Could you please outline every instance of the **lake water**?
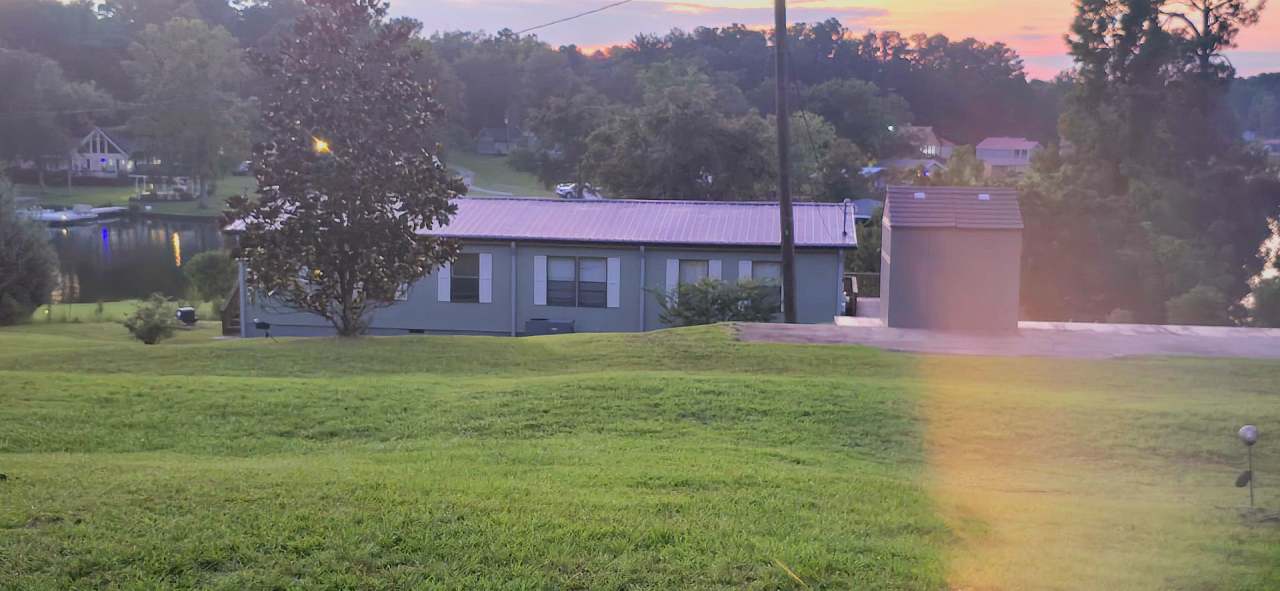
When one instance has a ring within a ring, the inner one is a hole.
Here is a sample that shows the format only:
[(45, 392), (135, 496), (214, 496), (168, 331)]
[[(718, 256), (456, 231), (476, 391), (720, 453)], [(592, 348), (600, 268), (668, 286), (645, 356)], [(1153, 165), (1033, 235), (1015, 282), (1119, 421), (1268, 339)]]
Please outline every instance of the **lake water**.
[(156, 291), (172, 297), (185, 295), (186, 283), (180, 266), (198, 253), (221, 248), (224, 241), (216, 222), (165, 221), (125, 218), (89, 225), (48, 229), (60, 261), (59, 285), (53, 295), (54, 302), (69, 303), (107, 301), (145, 297)]

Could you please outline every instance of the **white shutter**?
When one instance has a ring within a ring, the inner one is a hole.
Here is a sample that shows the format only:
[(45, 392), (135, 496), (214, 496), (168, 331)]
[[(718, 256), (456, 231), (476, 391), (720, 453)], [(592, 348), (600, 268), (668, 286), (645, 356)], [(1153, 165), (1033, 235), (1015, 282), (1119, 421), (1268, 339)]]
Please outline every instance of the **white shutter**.
[(479, 303), (492, 303), (492, 254), (488, 253), (479, 253)]
[(438, 299), (439, 302), (451, 302), (451, 265), (446, 263), (436, 273), (437, 277)]
[(740, 260), (738, 264), (738, 282), (744, 282), (753, 279), (753, 264), (751, 260)]
[(666, 281), (665, 288), (668, 294), (673, 295), (676, 293), (679, 283), (679, 259), (667, 259), (666, 266)]
[(534, 256), (534, 305), (546, 305), (547, 289), (547, 256)]
[(607, 308), (620, 308), (620, 258), (614, 257), (607, 258)]
[(708, 266), (708, 273), (710, 278), (717, 281), (722, 280), (722, 261), (718, 259), (710, 259)]

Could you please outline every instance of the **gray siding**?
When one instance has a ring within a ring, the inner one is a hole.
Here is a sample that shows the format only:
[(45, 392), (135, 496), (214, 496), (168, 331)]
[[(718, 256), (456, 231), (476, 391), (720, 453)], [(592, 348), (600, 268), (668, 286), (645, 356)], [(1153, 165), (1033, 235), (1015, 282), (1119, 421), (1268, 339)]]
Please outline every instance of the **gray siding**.
[(1021, 232), (1017, 230), (985, 230), (942, 228), (884, 228), (882, 254), (882, 319), (890, 327), (974, 330), (1011, 330), (1016, 328), (1019, 315)]
[[(370, 335), (401, 335), (413, 330), (442, 333), (506, 335), (523, 333), (526, 321), (536, 318), (574, 322), (578, 332), (630, 332), (665, 328), (659, 320), (660, 308), (652, 291), (665, 290), (667, 259), (694, 259), (721, 260), (722, 280), (737, 281), (740, 260), (780, 261), (780, 254), (774, 250), (690, 249), (659, 247), (642, 248), (634, 246), (522, 243), (514, 244), (516, 292), (512, 301), (512, 243), (465, 242), (463, 253), (488, 253), (492, 255), (492, 303), (439, 302), (437, 296), (438, 278), (431, 274), (414, 284), (406, 301), (375, 312), (371, 324)], [(538, 256), (618, 257), (619, 261), (619, 308), (583, 308), (535, 305), (534, 257)], [(797, 278), (799, 293), (799, 321), (805, 323), (829, 323), (837, 313), (840, 305), (841, 255), (838, 250), (804, 250), (797, 252)], [(244, 318), (246, 336), (262, 336), (252, 325), (255, 318), (271, 323), (273, 336), (314, 336), (332, 334), (332, 328), (321, 318), (247, 298)]]

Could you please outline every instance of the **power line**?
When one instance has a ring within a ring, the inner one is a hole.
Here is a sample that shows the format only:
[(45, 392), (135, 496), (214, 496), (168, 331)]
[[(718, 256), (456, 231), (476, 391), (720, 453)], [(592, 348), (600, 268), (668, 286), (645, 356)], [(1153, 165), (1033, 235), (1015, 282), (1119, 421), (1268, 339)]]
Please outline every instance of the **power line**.
[(635, 0), (622, 0), (604, 6), (557, 20), (527, 28), (516, 32), (517, 36), (523, 34), (536, 30), (548, 27), (570, 21), (587, 16), (630, 3)]

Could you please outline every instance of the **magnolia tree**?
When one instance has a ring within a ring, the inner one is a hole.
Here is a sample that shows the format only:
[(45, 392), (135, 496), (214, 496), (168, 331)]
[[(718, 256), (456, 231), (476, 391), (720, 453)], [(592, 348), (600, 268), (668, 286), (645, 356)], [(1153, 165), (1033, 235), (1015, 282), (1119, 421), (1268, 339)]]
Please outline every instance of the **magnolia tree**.
[(421, 231), (446, 224), (455, 210), (450, 200), (466, 191), (463, 182), (450, 174), (435, 155), (439, 146), (423, 145), (432, 127), (444, 119), (427, 86), (414, 79), (415, 64), (421, 57), (409, 44), (416, 28), (412, 22), (386, 20), (387, 5), (379, 0), (307, 0), (307, 9), (294, 26), (293, 35), (277, 52), (251, 54), (251, 62), (271, 85), (263, 111), (268, 142), (254, 147), (254, 169), (259, 187), (257, 202), (236, 199), (233, 204), (245, 230), (241, 237), (242, 256), (248, 261), (248, 281), (268, 304), (312, 312), (330, 321), (342, 337), (363, 334), (375, 309), (392, 304), (405, 286), (455, 257), (456, 245), (450, 241), (423, 235)]

